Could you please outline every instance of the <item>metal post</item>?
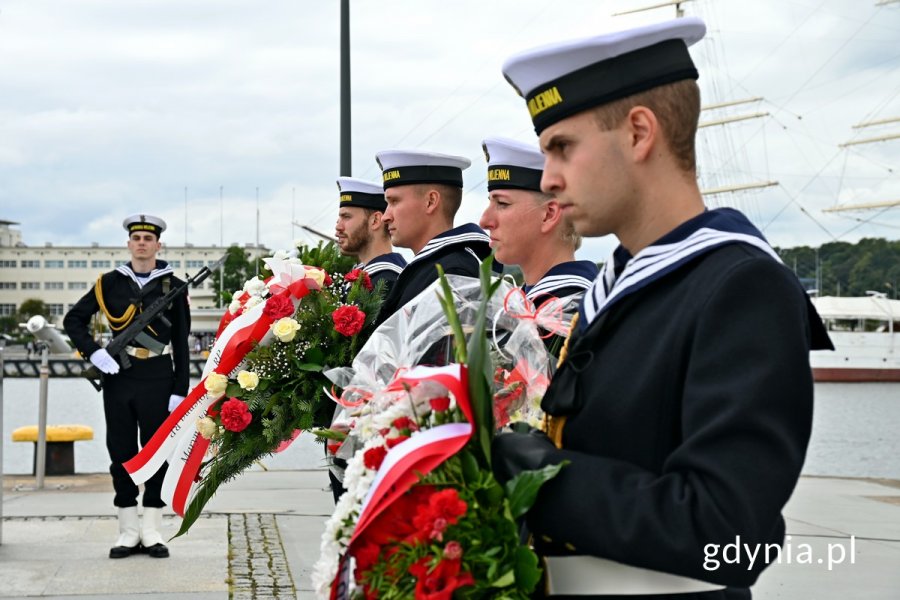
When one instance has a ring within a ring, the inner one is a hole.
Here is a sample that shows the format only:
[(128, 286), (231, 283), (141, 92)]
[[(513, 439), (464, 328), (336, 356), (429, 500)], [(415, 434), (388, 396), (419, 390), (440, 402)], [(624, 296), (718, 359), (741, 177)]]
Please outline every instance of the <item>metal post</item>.
[(349, 0), (342, 0), (340, 18), (340, 80), (341, 84), (340, 113), (340, 176), (351, 176), (351, 121), (350, 98), (350, 34), (349, 15), (350, 11)]
[[(0, 436), (2, 436), (3, 430), (3, 414), (4, 410), (3, 399), (3, 384), (5, 368), (4, 363), (4, 359), (5, 339), (0, 339)], [(0, 545), (2, 545), (3, 504), (3, 446), (6, 439), (0, 438)]]
[[(223, 190), (223, 186), (220, 185), (219, 195), (220, 205), (220, 246), (224, 249), (224, 213)], [(219, 295), (216, 304), (219, 309), (223, 306), (225, 289), (224, 288), (224, 265), (219, 269), (220, 277)]]
[(36, 477), (36, 489), (41, 490), (44, 488), (44, 481), (46, 461), (46, 442), (47, 408), (49, 370), (49, 348), (47, 344), (40, 342), (41, 346), (40, 384), (39, 401), (38, 430), (35, 471)]

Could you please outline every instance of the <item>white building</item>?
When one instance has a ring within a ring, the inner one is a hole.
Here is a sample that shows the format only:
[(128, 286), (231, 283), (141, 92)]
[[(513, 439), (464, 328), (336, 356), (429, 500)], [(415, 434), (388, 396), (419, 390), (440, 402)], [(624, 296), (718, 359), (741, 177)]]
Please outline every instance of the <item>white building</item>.
[[(12, 227), (19, 223), (0, 220), (0, 316), (10, 316), (16, 313), (19, 306), (27, 299), (39, 299), (48, 305), (50, 315), (44, 315), (57, 324), (61, 324), (62, 317), (78, 299), (90, 290), (99, 275), (129, 261), (130, 254), (125, 246), (101, 246), (95, 243), (90, 246), (55, 246), (48, 242), (41, 246), (27, 246), (22, 241), (21, 231)], [(158, 257), (171, 265), (177, 276), (184, 278), (197, 272), (204, 266), (212, 264), (222, 256), (225, 249), (217, 246), (169, 246), (164, 243)], [(190, 290), (192, 325), (193, 332), (214, 332), (224, 309), (216, 307), (213, 279), (219, 273), (214, 273), (198, 287)], [(250, 260), (271, 254), (270, 249), (252, 244), (245, 244), (245, 253)]]

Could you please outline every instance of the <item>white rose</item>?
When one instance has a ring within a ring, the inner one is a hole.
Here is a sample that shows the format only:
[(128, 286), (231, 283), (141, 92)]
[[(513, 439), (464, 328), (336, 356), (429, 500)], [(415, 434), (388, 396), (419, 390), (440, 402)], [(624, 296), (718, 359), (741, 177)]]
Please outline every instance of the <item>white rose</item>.
[(233, 300), (229, 305), (228, 309), (231, 314), (235, 314), (241, 308), (241, 304), (238, 300)]
[(322, 287), (325, 277), (325, 271), (320, 269), (312, 268), (307, 268), (305, 274), (305, 278), (311, 279), (315, 281), (319, 287)]
[(204, 381), (204, 386), (209, 394), (216, 397), (224, 395), (228, 382), (228, 377), (225, 375), (217, 373), (210, 373)]
[(287, 260), (290, 256), (290, 252), (283, 250), (278, 250), (273, 253), (272, 258), (276, 260)]
[(297, 332), (300, 328), (299, 324), (295, 319), (288, 317), (280, 319), (271, 325), (271, 329), (274, 335), (282, 342), (291, 342), (295, 337)]
[(237, 380), (242, 389), (250, 391), (255, 390), (259, 383), (259, 377), (256, 373), (251, 371), (241, 370), (237, 376)]
[(197, 420), (196, 425), (198, 432), (204, 439), (209, 440), (217, 433), (217, 424), (209, 417), (205, 416)]
[(245, 302), (244, 306), (246, 310), (249, 310), (261, 303), (264, 300), (259, 296), (253, 295)]

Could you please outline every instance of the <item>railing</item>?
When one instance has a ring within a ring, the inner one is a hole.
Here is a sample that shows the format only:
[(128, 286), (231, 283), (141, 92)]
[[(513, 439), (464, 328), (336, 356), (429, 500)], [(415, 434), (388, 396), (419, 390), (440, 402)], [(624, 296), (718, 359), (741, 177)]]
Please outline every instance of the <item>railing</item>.
[[(6, 357), (3, 363), (3, 374), (7, 377), (32, 377), (36, 378), (40, 376), (40, 358), (14, 358)], [(89, 363), (79, 359), (67, 358), (52, 358), (48, 360), (49, 376), (62, 378), (71, 377), (80, 377), (82, 370), (88, 367)], [(199, 378), (206, 363), (206, 358), (193, 358), (189, 359), (190, 378)]]

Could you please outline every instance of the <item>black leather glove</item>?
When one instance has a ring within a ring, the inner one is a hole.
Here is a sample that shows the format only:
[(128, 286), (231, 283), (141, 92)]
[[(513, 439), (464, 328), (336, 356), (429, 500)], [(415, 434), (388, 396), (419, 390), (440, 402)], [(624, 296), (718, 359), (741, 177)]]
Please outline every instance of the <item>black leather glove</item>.
[(538, 430), (533, 430), (528, 433), (507, 432), (496, 435), (492, 442), (492, 457), (493, 471), (496, 478), (502, 485), (523, 471), (539, 469), (555, 462), (550, 456), (556, 451), (556, 447), (544, 433)]

